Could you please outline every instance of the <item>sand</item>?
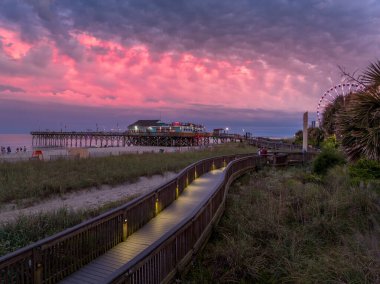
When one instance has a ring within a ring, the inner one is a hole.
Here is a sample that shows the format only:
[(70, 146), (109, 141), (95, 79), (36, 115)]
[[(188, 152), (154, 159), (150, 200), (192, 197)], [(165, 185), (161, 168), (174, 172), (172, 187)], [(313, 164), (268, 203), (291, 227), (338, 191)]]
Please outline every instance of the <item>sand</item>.
[[(121, 147), (93, 148), (80, 148), (83, 149), (87, 149), (84, 151), (88, 151), (89, 157), (93, 157), (116, 156), (126, 154), (138, 154), (156, 152), (166, 152), (164, 153), (173, 152), (180, 152), (193, 151), (197, 150), (202, 149), (202, 146), (186, 147), (171, 147), (149, 146), (131, 146), (129, 147)], [(68, 158), (69, 153), (70, 149), (81, 149), (79, 148), (39, 148), (43, 153), (43, 160), (47, 161), (52, 160), (59, 158)], [(7, 154), (0, 154), (0, 162), (13, 162), (24, 161), (29, 160), (32, 156), (32, 151), (25, 151), (27, 152), (22, 152)]]
[(163, 175), (155, 175), (151, 177), (140, 177), (136, 183), (124, 184), (112, 187), (107, 185), (104, 185), (99, 188), (91, 188), (66, 194), (39, 202), (38, 204), (34, 204), (25, 208), (17, 208), (16, 204), (9, 204), (0, 208), (0, 223), (10, 222), (17, 218), (20, 215), (25, 215), (36, 214), (42, 212), (47, 212), (56, 210), (63, 207), (75, 210), (96, 208), (109, 202), (118, 200), (135, 195), (140, 195), (153, 189), (173, 178), (176, 174), (172, 172), (168, 172)]

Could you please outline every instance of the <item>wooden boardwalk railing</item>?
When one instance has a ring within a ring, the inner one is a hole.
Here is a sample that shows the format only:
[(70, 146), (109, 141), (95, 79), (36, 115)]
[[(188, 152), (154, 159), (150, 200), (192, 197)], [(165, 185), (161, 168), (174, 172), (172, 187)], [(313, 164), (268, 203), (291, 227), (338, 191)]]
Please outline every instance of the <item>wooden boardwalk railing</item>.
[[(199, 161), (182, 170), (175, 178), (156, 189), (124, 205), (48, 238), (42, 240), (0, 258), (0, 283), (56, 283), (101, 255), (119, 243), (125, 240), (148, 222), (162, 210), (174, 201), (191, 182), (199, 176), (211, 170), (227, 166), (224, 179), (212, 196), (205, 204), (201, 204), (194, 215), (189, 217), (163, 236), (136, 258), (113, 273), (106, 282), (111, 283), (156, 283), (169, 281), (179, 272), (183, 270), (192, 257), (206, 241), (213, 224), (219, 219), (223, 212), (227, 190), (233, 180), (247, 170), (261, 166), (266, 163), (267, 158), (260, 156), (238, 156), (232, 155), (212, 158)], [(311, 157), (299, 154), (303, 161)]]

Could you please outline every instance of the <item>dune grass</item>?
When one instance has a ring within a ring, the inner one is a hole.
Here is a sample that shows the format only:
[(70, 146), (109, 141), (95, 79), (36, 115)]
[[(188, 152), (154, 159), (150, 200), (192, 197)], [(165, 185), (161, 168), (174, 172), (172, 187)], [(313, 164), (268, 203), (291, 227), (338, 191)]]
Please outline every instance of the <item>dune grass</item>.
[(62, 160), (42, 162), (43, 161), (30, 161), (15, 163), (0, 163), (0, 205), (9, 202), (13, 202), (24, 199), (42, 199), (55, 195), (90, 187), (96, 187), (103, 184), (114, 185), (129, 182), (134, 182), (141, 176), (151, 176), (157, 174), (162, 174), (168, 171), (177, 171), (198, 160), (209, 157), (221, 155), (255, 152), (255, 148), (239, 143), (232, 143), (230, 144), (220, 145), (205, 150), (179, 153), (158, 153), (130, 154), (119, 156), (102, 157), (78, 160)]
[[(255, 148), (241, 144), (226, 144), (201, 151), (178, 153), (149, 153), (143, 154), (96, 158), (76, 161), (61, 160), (48, 162), (31, 161), (14, 164), (0, 164), (0, 205), (10, 201), (17, 201), (21, 199), (46, 198), (50, 196), (102, 184), (119, 184), (125, 182), (133, 182), (141, 176), (150, 176), (156, 174), (162, 174), (168, 171), (177, 171), (200, 159), (220, 155), (248, 153), (255, 152)], [(18, 216), (16, 220), (0, 224), (0, 256), (71, 227), (99, 214), (123, 204), (137, 196), (134, 196), (108, 203), (98, 208), (92, 209), (75, 211), (67, 208), (60, 208), (55, 211), (26, 216), (22, 215)]]
[(126, 203), (131, 200), (137, 197), (139, 195), (134, 195), (117, 201), (107, 203), (100, 207), (84, 210), (73, 210), (65, 207), (59, 208), (55, 211), (36, 214), (27, 216), (23, 215), (18, 216), (15, 221), (2, 224), (0, 224), (0, 256), (4, 255), (44, 238), (64, 230), (105, 212), (111, 209)]
[[(309, 171), (299, 168), (292, 168), (281, 170), (269, 169), (243, 176), (232, 187), (228, 195), (225, 213), (205, 249), (198, 257), (184, 282), (197, 283), (223, 283), (227, 282), (244, 283), (380, 283), (380, 201), (378, 188), (354, 186), (349, 177), (347, 168), (341, 166), (333, 169), (323, 179), (311, 179)], [(380, 184), (373, 183), (375, 187)]]

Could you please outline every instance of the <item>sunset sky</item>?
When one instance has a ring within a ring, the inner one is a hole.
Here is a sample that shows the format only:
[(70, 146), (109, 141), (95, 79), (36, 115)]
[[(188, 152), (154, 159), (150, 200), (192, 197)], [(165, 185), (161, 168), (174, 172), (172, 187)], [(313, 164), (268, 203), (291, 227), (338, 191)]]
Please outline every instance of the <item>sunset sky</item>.
[(167, 121), (191, 121), (205, 124), (210, 131), (214, 127), (229, 127), (234, 132), (240, 132), (244, 128), (258, 135), (290, 136), (301, 127), (302, 112), (308, 111), (314, 120), (319, 98), (326, 90), (342, 81), (338, 65), (345, 67), (348, 72), (360, 71), (380, 56), (380, 0), (310, 0), (306, 1), (286, 0), (67, 0), (0, 0), (0, 133), (25, 133), (37, 129), (96, 129), (96, 124), (103, 129), (123, 128), (138, 119), (160, 119)]

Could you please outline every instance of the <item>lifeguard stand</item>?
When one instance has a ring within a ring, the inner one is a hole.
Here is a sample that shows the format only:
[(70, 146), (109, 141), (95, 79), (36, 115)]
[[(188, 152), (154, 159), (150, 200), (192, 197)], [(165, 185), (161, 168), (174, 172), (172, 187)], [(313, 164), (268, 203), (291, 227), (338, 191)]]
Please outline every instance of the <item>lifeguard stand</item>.
[(42, 150), (34, 150), (30, 159), (31, 160), (43, 160), (44, 158), (43, 159), (43, 154)]

